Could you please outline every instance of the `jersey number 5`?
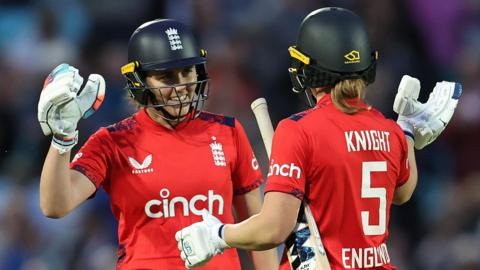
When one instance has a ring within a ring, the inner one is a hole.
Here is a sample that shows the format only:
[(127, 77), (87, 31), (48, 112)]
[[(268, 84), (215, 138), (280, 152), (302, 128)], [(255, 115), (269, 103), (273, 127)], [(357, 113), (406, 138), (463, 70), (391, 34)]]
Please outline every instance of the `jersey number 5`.
[(364, 233), (366, 235), (381, 235), (385, 233), (386, 229), (386, 188), (371, 188), (371, 172), (387, 172), (387, 165), (386, 161), (378, 161), (374, 162), (362, 162), (362, 177), (361, 198), (379, 198), (379, 224), (375, 225), (369, 224), (370, 211), (361, 211), (362, 224)]

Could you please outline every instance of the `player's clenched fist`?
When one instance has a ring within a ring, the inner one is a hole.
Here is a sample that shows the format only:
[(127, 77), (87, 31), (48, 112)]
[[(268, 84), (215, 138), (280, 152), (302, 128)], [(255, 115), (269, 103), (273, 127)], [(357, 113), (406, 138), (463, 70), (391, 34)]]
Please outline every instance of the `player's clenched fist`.
[(178, 242), (178, 248), (180, 252), (182, 260), (185, 261), (185, 267), (189, 269), (202, 266), (207, 262), (215, 255), (222, 253), (225, 248), (229, 247), (223, 239), (223, 229), (225, 225), (221, 223), (221, 221), (204, 210), (202, 214), (203, 220), (202, 222), (198, 222), (184, 228), (176, 233), (175, 237)]
[(420, 81), (417, 79), (404, 74), (401, 81), (395, 99), (393, 108), (399, 115), (397, 122), (404, 131), (407, 134), (415, 139), (415, 149), (421, 149), (435, 140), (441, 133), (449, 122), (454, 112), (462, 92), (462, 87), (460, 83), (442, 81), (437, 83), (430, 95), (427, 103), (421, 103), (417, 100), (420, 92)]
[(82, 89), (83, 79), (77, 69), (67, 64), (59, 64), (48, 76), (45, 81), (40, 97), (38, 108), (38, 117), (42, 130), (45, 135), (53, 134), (52, 145), (62, 154), (71, 150), (78, 140), (77, 124), (81, 117), (87, 118), (97, 110), (103, 102), (105, 93), (105, 82), (102, 76), (97, 74), (90, 74), (88, 81)]

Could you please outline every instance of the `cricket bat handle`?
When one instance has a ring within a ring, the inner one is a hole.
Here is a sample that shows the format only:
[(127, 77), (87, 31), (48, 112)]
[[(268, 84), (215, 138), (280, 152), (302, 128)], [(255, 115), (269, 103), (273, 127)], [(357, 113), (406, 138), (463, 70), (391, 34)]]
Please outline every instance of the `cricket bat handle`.
[[(313, 265), (307, 262), (307, 264), (302, 266), (302, 265), (294, 269), (299, 269), (303, 267), (308, 267), (304, 269), (327, 270), (331, 270), (330, 265), (322, 242), (321, 237), (310, 209), (307, 203), (303, 201), (303, 208), (308, 226), (313, 235), (313, 240), (315, 243), (315, 255)], [(251, 104), (251, 108), (256, 118), (265, 147), (269, 158), (270, 159), (272, 142), (274, 131), (268, 111), (267, 101), (263, 98), (258, 98)]]
[(267, 101), (263, 98), (259, 98), (251, 103), (251, 108), (256, 118), (259, 128), (266, 150), (268, 156), (270, 159), (272, 142), (274, 131), (268, 111)]

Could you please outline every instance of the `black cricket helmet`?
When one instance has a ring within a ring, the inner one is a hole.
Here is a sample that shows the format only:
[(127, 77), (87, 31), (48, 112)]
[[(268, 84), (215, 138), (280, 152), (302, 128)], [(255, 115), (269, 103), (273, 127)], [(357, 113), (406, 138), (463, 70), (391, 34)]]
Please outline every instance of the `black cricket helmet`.
[(377, 51), (371, 49), (366, 29), (360, 17), (351, 11), (343, 8), (333, 7), (329, 7), (316, 10), (305, 17), (300, 26), (296, 45), (288, 48), (292, 61), (292, 66), (289, 70), (294, 92), (302, 92), (309, 88), (334, 86), (338, 82), (347, 79), (362, 78), (368, 85), (375, 80), (376, 64), (378, 57)]
[[(193, 34), (187, 26), (173, 19), (158, 19), (144, 23), (138, 27), (131, 36), (128, 47), (128, 63), (121, 68), (121, 72), (126, 79), (127, 83), (126, 88), (132, 97), (140, 106), (149, 107), (153, 107), (157, 110), (162, 112), (165, 119), (172, 121), (178, 121), (186, 115), (172, 116), (163, 108), (167, 106), (189, 106), (189, 114), (193, 117), (186, 117), (189, 119), (196, 117), (201, 112), (204, 102), (208, 97), (209, 88), (208, 83), (209, 79), (206, 68), (206, 58), (207, 52), (199, 47)], [(152, 91), (159, 88), (148, 87), (145, 82), (145, 76), (148, 71), (156, 71), (160, 72), (175, 69), (187, 68), (194, 66), (196, 70), (197, 80), (186, 84), (172, 84), (165, 87), (173, 90), (177, 95), (177, 102), (173, 103), (157, 99)], [(182, 99), (177, 91), (177, 87), (195, 87), (195, 91), (193, 96), (188, 102), (182, 102)]]

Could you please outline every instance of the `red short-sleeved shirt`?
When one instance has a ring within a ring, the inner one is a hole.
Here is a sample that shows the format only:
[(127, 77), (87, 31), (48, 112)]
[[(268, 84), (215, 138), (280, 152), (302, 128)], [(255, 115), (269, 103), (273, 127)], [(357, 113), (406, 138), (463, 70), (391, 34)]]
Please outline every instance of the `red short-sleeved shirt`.
[[(200, 210), (207, 209), (215, 216), (225, 223), (234, 223), (232, 211), (232, 196), (243, 194), (259, 187), (262, 181), (261, 173), (246, 135), (240, 123), (233, 118), (202, 112), (199, 117), (186, 124), (182, 123), (174, 130), (167, 129), (154, 122), (145, 111), (141, 110), (133, 116), (106, 128), (102, 128), (93, 135), (89, 139), (76, 155), (70, 166), (85, 175), (98, 187), (102, 186), (109, 195), (112, 212), (119, 222), (118, 232), (119, 242), (117, 269), (184, 269), (184, 262), (180, 259), (174, 234), (182, 228), (196, 222), (201, 221)], [(202, 269), (241, 269), (236, 250), (231, 249), (216, 257)]]
[[(406, 140), (402, 131), (395, 122), (387, 119), (377, 110), (362, 104), (366, 110), (353, 115), (344, 114), (333, 105), (330, 95), (324, 95), (313, 109), (292, 116), (280, 122), (274, 136), (269, 173), (265, 192), (277, 191), (289, 193), (308, 202), (311, 208), (322, 238), (332, 269), (355, 269), (362, 268), (393, 269), (385, 242), (387, 238), (390, 209), (395, 188), (406, 182), (410, 172), (407, 161), (408, 151)], [(282, 260), (281, 269), (290, 269), (285, 255)]]

